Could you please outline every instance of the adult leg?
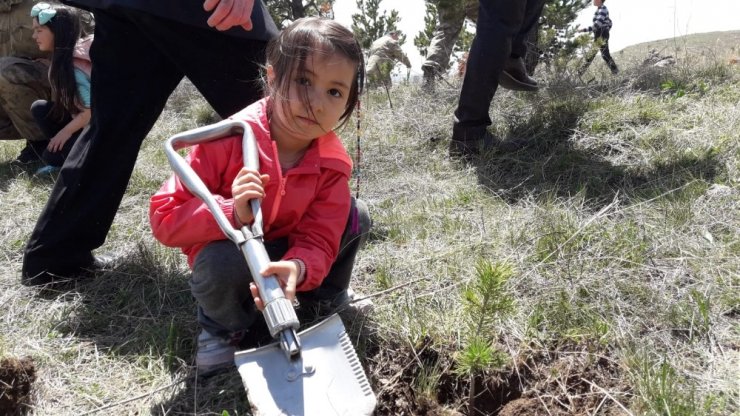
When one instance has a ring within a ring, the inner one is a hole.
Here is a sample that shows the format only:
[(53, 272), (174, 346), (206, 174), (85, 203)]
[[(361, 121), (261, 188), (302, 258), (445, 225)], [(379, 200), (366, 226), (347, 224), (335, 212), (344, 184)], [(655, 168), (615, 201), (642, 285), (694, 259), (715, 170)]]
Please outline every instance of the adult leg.
[(526, 0), (511, 1), (481, 0), (475, 36), (471, 47), (465, 75), (455, 116), (451, 147), (452, 153), (457, 142), (463, 148), (482, 147), (478, 142), (486, 139), (486, 128), (492, 123), (489, 114), (489, 107), (498, 85), (498, 79), (503, 69), (504, 64), (511, 51), (511, 40), (518, 32), (524, 19), (526, 7)]
[(512, 47), (510, 55), (507, 59), (500, 80), (500, 85), (505, 88), (514, 90), (525, 91), (536, 91), (538, 87), (537, 81), (530, 77), (526, 68), (524, 58), (527, 54), (527, 41), (530, 36), (530, 32), (538, 30), (538, 21), (544, 5), (544, 0), (528, 0), (526, 6), (524, 19), (521, 27), (518, 33), (512, 40)]
[(464, 5), (460, 4), (459, 0), (440, 2), (437, 7), (439, 23), (435, 29), (433, 36), (428, 47), (427, 57), (425, 61), (422, 65), (422, 69), (424, 74), (424, 86), (429, 89), (433, 88), (435, 78), (448, 69), (450, 57), (465, 20), (465, 12)]
[[(95, 41), (91, 50), (93, 69), (91, 81), (93, 114), (89, 131), (79, 139), (69, 155), (26, 247), (22, 272), (23, 284), (34, 285), (48, 283), (56, 276), (69, 276), (78, 274), (94, 264), (93, 250), (103, 244), (128, 183), (141, 143), (159, 116), (170, 94), (182, 78), (182, 73), (173, 67), (165, 55), (155, 48), (155, 40), (143, 36), (137, 28), (137, 14), (125, 9), (96, 10)], [(141, 79), (145, 74), (149, 80)]]
[(528, 0), (526, 3), (525, 13), (522, 25), (517, 34), (512, 40), (511, 56), (520, 57), (524, 57), (526, 54), (528, 49), (527, 40), (532, 30), (537, 30), (538, 22), (544, 6), (545, 0)]
[(198, 34), (174, 37), (162, 32), (162, 22), (168, 21), (148, 15), (144, 15), (139, 18), (141, 31), (153, 41), (155, 38), (158, 46), (169, 59), (194, 85), (218, 114), (224, 118), (228, 117), (261, 98), (263, 94), (260, 68), (264, 65), (266, 42), (226, 36), (222, 33), (211, 30), (202, 30), (183, 25), (181, 29)]
[(47, 73), (49, 67), (40, 62), (17, 57), (2, 57), (0, 61), (0, 105), (8, 119), (13, 126), (17, 135), (13, 137), (5, 136), (13, 130), (6, 129), (0, 139), (18, 139), (23, 138), (30, 141), (44, 141), (46, 138), (35, 122), (29, 110), (33, 102), (39, 99), (50, 99), (50, 88)]

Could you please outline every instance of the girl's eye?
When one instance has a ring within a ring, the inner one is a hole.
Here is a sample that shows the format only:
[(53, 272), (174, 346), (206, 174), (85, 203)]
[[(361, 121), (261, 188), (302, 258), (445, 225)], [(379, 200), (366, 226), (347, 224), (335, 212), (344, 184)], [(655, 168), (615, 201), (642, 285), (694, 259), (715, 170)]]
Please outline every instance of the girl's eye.
[(331, 89), (327, 92), (332, 96), (337, 98), (341, 98), (342, 96), (342, 92), (337, 89)]
[(310, 85), (310, 81), (307, 78), (303, 77), (299, 77), (297, 80), (298, 84), (304, 86), (308, 86)]

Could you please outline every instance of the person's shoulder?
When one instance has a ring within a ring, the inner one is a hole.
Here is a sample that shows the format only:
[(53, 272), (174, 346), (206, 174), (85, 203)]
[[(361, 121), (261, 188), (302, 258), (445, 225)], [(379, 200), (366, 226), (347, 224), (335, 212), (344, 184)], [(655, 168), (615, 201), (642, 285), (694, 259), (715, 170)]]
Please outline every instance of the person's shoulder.
[(228, 118), (231, 118), (229, 119), (245, 121), (253, 125), (257, 125), (264, 127), (268, 125), (267, 121), (268, 119), (267, 115), (269, 99), (267, 96), (254, 102)]
[(352, 160), (346, 150), (340, 139), (335, 132), (332, 131), (316, 139), (315, 147), (319, 157), (322, 168), (326, 168), (337, 171), (349, 177), (352, 170)]

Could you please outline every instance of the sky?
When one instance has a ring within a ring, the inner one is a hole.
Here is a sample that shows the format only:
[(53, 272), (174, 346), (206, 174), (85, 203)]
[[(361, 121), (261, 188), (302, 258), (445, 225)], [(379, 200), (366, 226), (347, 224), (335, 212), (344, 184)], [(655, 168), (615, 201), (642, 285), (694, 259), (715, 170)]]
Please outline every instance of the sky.
[[(740, 1), (734, 0), (609, 0), (605, 2), (614, 24), (610, 34), (610, 51), (615, 52), (628, 46), (648, 41), (670, 38), (690, 34), (717, 31), (740, 30)], [(380, 5), (381, 10), (398, 10), (401, 20), (398, 26), (408, 37), (403, 47), (412, 64), (412, 73), (421, 73), (422, 58), (413, 43), (414, 36), (423, 29), (423, 19), (425, 11), (424, 0), (383, 0)], [(335, 19), (350, 27), (352, 22), (351, 15), (357, 12), (355, 0), (336, 0), (334, 4)], [(576, 23), (583, 27), (589, 26), (595, 10), (595, 6), (589, 6), (576, 18)]]

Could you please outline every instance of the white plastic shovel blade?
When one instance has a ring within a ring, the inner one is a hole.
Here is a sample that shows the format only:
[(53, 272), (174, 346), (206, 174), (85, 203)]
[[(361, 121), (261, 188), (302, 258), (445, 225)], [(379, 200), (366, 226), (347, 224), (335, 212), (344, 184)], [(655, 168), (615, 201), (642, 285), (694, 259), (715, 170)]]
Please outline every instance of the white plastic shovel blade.
[(290, 363), (277, 343), (255, 349), (237, 352), (235, 356), (235, 363), (241, 376), (254, 416), (330, 416), (334, 415), (353, 416), (372, 415), (376, 405), (376, 399), (339, 315), (335, 314), (320, 323), (299, 333), (301, 348), (301, 358)]

